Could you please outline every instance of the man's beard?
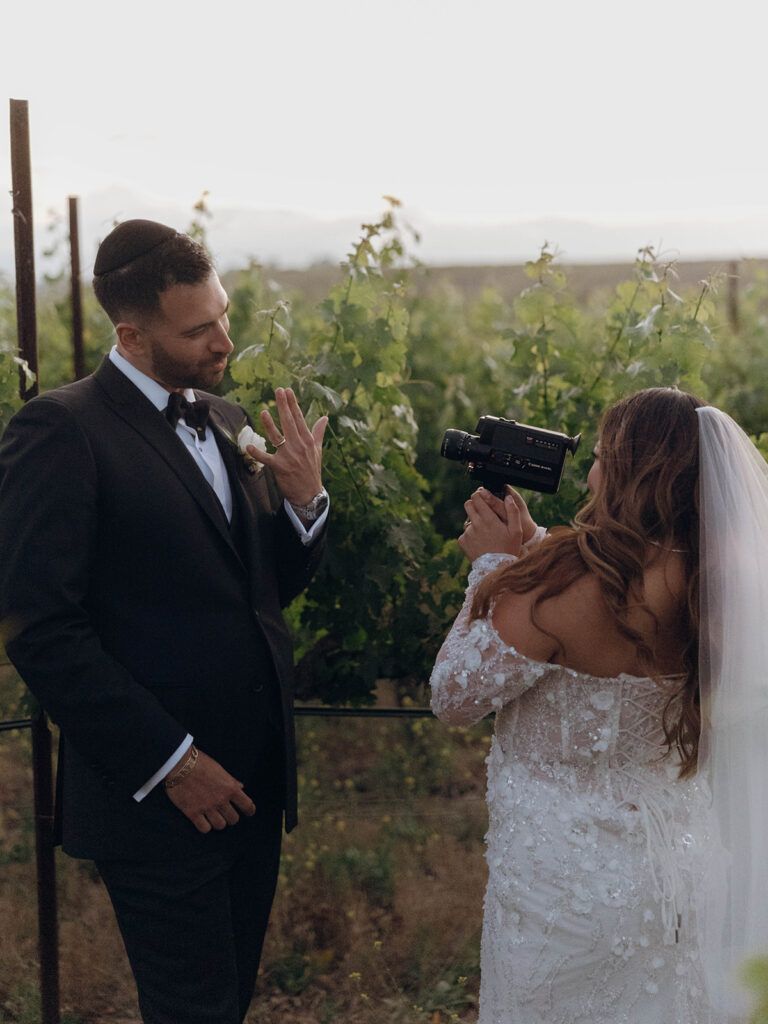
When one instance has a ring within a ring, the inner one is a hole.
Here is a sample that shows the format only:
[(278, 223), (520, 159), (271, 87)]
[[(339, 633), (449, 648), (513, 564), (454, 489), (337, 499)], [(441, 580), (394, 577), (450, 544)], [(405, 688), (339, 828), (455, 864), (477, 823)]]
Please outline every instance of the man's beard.
[(169, 356), (165, 350), (152, 338), (150, 344), (150, 353), (153, 376), (169, 389), (190, 388), (201, 390), (207, 390), (219, 383), (223, 376), (225, 370), (214, 370), (213, 366), (221, 361), (223, 355), (207, 363), (199, 363), (193, 366)]

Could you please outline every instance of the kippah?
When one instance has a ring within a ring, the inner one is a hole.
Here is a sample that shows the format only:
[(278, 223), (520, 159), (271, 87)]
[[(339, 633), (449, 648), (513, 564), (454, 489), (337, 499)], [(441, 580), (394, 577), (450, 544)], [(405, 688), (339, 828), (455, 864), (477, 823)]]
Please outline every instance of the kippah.
[(153, 221), (141, 219), (132, 219), (121, 223), (108, 234), (99, 247), (94, 266), (94, 275), (99, 276), (117, 269), (148, 253), (167, 239), (177, 234), (175, 229)]

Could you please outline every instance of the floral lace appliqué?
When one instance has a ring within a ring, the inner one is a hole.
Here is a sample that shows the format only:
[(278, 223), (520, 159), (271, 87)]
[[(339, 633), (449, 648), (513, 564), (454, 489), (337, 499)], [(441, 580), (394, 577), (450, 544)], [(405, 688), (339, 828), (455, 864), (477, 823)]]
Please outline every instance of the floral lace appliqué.
[(532, 661), (503, 643), (487, 619), (470, 621), (469, 608), (478, 580), (508, 556), (488, 555), (474, 563), (465, 604), (439, 654), (431, 679), (433, 712), (445, 722), (466, 726), (495, 711), (495, 734), (487, 761), (489, 826), (487, 837), (488, 886), (485, 899), (479, 1024), (721, 1024), (708, 1006), (699, 964), (694, 900), (707, 841), (707, 794), (696, 780), (678, 781), (666, 749), (660, 722), (668, 694), (653, 680), (626, 676), (610, 679), (593, 677), (556, 665)]

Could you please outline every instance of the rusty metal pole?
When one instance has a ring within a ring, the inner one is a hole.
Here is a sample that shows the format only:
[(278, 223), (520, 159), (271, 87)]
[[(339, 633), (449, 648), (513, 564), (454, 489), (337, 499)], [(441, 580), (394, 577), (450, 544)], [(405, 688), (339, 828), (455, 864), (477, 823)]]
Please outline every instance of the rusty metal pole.
[[(41, 1024), (60, 1024), (57, 899), (53, 833), (53, 801), (51, 736), (44, 713), (40, 710), (33, 718), (32, 729), (37, 884), (41, 1003)], [(14, 233), (16, 266), (17, 328), (20, 355), (35, 374), (35, 382), (28, 387), (25, 371), (20, 370), (20, 395), (25, 401), (38, 393), (37, 331), (28, 106), (27, 101), (10, 99), (10, 116)]]
[(70, 250), (71, 264), (71, 309), (74, 376), (78, 380), (86, 376), (86, 371), (83, 335), (82, 295), (80, 272), (79, 234), (78, 219), (78, 198), (74, 196), (68, 197)]
[(37, 325), (36, 318), (36, 292), (34, 258), (30, 146), (28, 107), (27, 101), (10, 99), (11, 158), (12, 166), (12, 188), (16, 277), (17, 329), (20, 355), (35, 375), (34, 381), (28, 388), (25, 371), (20, 367), (20, 395), (25, 401), (38, 393)]
[(45, 713), (40, 709), (33, 718), (31, 729), (33, 757), (36, 850), (41, 1001), (41, 1024), (59, 1024), (60, 1018), (58, 927), (57, 890), (54, 852), (52, 758), (51, 736)]

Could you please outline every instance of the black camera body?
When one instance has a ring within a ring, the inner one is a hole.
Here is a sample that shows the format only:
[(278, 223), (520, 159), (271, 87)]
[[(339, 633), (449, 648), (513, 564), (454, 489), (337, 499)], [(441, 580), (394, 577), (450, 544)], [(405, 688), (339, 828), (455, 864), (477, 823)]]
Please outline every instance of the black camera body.
[(467, 463), (469, 475), (495, 494), (503, 496), (506, 484), (548, 494), (556, 493), (561, 483), (566, 453), (575, 454), (581, 435), (573, 437), (554, 431), (518, 423), (518, 421), (487, 415), (480, 418), (474, 435), (455, 429), (445, 431), (440, 454), (449, 459)]

